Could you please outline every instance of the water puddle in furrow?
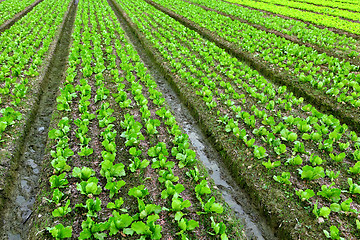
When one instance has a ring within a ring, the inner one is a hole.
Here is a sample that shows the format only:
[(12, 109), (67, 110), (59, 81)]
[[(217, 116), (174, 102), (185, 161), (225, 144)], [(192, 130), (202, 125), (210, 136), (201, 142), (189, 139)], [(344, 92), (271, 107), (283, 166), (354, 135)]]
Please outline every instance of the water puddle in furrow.
[(44, 79), (42, 96), (41, 96), (36, 115), (33, 121), (29, 132), (25, 137), (25, 141), (22, 153), (19, 160), (19, 167), (17, 170), (17, 176), (12, 187), (12, 191), (5, 208), (4, 221), (4, 225), (0, 231), (0, 239), (19, 240), (26, 239), (29, 228), (28, 223), (32, 215), (32, 209), (38, 190), (38, 184), (41, 168), (43, 156), (46, 145), (48, 130), (53, 110), (56, 106), (55, 105), (58, 88), (64, 72), (66, 64), (70, 39), (76, 8), (72, 5), (69, 12), (57, 46), (51, 61), (49, 70)]
[(275, 239), (273, 232), (264, 219), (254, 210), (246, 193), (239, 188), (232, 179), (230, 173), (226, 170), (226, 166), (221, 162), (221, 157), (204, 135), (193, 117), (185, 105), (181, 101), (171, 87), (161, 75), (155, 70), (151, 69), (152, 74), (156, 79), (159, 88), (163, 93), (166, 100), (171, 109), (172, 109), (177, 121), (188, 135), (191, 142), (195, 148), (200, 160), (206, 167), (211, 177), (222, 194), (224, 199), (237, 215), (244, 225), (244, 229), (248, 239), (256, 239), (260, 240), (267, 239)]
[(243, 222), (246, 235), (248, 239), (256, 239), (260, 240), (267, 239), (277, 239), (272, 230), (266, 223), (265, 219), (261, 217), (259, 213), (252, 207), (249, 198), (246, 193), (239, 188), (231, 178), (229, 173), (224, 165), (219, 160), (221, 158), (217, 152), (202, 133), (201, 130), (187, 108), (181, 101), (161, 73), (160, 69), (154, 64), (152, 59), (146, 52), (144, 48), (132, 31), (126, 22), (116, 10), (110, 1), (108, 1), (116, 14), (122, 27), (127, 34), (128, 39), (132, 42), (149, 71), (156, 81), (168, 104), (172, 109), (177, 121), (189, 136), (190, 141), (196, 150), (200, 159), (207, 168), (210, 175), (213, 178), (216, 185), (221, 192), (225, 200), (234, 211), (239, 219)]

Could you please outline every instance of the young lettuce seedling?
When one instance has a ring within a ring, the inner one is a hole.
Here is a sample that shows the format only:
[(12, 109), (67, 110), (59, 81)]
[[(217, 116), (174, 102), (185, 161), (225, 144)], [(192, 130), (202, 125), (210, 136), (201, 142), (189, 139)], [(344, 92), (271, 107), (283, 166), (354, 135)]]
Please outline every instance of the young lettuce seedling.
[(87, 205), (84, 205), (81, 203), (75, 205), (75, 208), (79, 207), (86, 208), (88, 210), (87, 215), (89, 217), (97, 217), (96, 211), (97, 212), (98, 212), (102, 209), (101, 206), (101, 201), (97, 196), (96, 200), (91, 199), (87, 199), (86, 204)]
[(71, 226), (65, 227), (61, 224), (59, 224), (51, 228), (50, 227), (46, 227), (46, 228), (52, 235), (56, 240), (60, 239), (71, 238), (72, 236), (72, 230)]
[(311, 197), (315, 196), (315, 195), (314, 191), (310, 189), (306, 189), (305, 191), (301, 189), (300, 189), (296, 191), (296, 195), (300, 197), (299, 198), (301, 199), (301, 201), (309, 200)]
[(226, 226), (223, 222), (217, 223), (215, 222), (213, 217), (210, 217), (211, 221), (211, 226), (214, 231), (214, 233), (210, 232), (208, 232), (209, 234), (214, 236), (216, 235), (220, 235), (221, 240), (228, 240), (228, 237), (226, 233)]
[(52, 216), (55, 217), (62, 217), (66, 215), (67, 213), (71, 212), (71, 210), (73, 209), (69, 208), (70, 203), (70, 199), (69, 201), (68, 199), (64, 207), (60, 207), (56, 209), (52, 212)]
[(81, 226), (82, 226), (83, 231), (80, 233), (79, 240), (90, 239), (93, 237), (96, 239), (102, 240), (106, 238), (107, 236), (107, 234), (103, 232), (109, 228), (109, 222), (98, 223), (94, 222), (94, 220), (89, 217), (87, 217), (87, 220), (82, 222)]

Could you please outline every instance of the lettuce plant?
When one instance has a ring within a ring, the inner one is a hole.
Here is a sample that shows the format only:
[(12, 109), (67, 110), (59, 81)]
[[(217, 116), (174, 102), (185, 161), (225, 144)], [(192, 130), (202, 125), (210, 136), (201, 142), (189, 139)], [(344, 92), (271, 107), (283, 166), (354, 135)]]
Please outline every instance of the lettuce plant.
[(100, 174), (107, 179), (107, 182), (111, 182), (113, 179), (113, 178), (125, 176), (126, 175), (125, 171), (124, 167), (125, 168), (124, 164), (120, 163), (116, 164), (113, 164), (111, 161), (105, 160), (100, 164), (101, 166)]
[(335, 185), (335, 183), (331, 183), (329, 187), (325, 185), (322, 185), (321, 187), (321, 191), (320, 191), (316, 194), (325, 197), (327, 199), (332, 201), (333, 202), (337, 202), (341, 199), (340, 197), (341, 193), (341, 189), (335, 188), (330, 188)]
[(102, 208), (101, 207), (101, 201), (97, 196), (96, 200), (92, 199), (87, 199), (86, 201), (86, 205), (84, 205), (81, 203), (75, 205), (75, 208), (80, 207), (84, 208), (88, 210), (87, 215), (89, 217), (97, 217), (97, 213), (95, 212), (99, 212)]
[(262, 162), (262, 165), (266, 167), (266, 168), (271, 170), (272, 169), (281, 165), (281, 161), (270, 162), (272, 161), (269, 159), (268, 162)]
[(80, 191), (82, 193), (80, 194), (90, 195), (88, 194), (95, 195), (99, 195), (102, 190), (100, 186), (98, 185), (97, 184), (99, 180), (95, 177), (90, 177), (87, 181), (83, 181), (79, 183), (77, 183), (77, 185), (76, 189)]
[(82, 232), (80, 232), (79, 240), (90, 239), (94, 238), (97, 239), (101, 240), (105, 239), (106, 236), (107, 238), (107, 234), (103, 232), (109, 228), (109, 223), (107, 222), (101, 223), (97, 223), (92, 219), (89, 217), (87, 217), (87, 220), (82, 222), (81, 227), (82, 225)]
[(325, 177), (325, 173), (323, 168), (321, 167), (316, 167), (314, 168), (308, 165), (306, 165), (301, 168), (303, 169), (298, 169), (298, 170), (300, 174), (302, 179), (313, 180), (314, 180)]
[(119, 214), (115, 209), (112, 214), (113, 216), (109, 218), (108, 222), (110, 223), (109, 229), (110, 231), (109, 235), (111, 236), (116, 234), (121, 230), (126, 228), (131, 225), (132, 221), (133, 223), (133, 218), (127, 214)]
[(77, 167), (74, 167), (72, 174), (73, 177), (76, 177), (84, 181), (86, 181), (91, 177), (95, 175), (95, 171), (93, 169), (86, 167), (84, 167), (81, 169)]
[(69, 207), (70, 203), (70, 199), (69, 201), (68, 199), (64, 207), (60, 207), (56, 209), (52, 212), (52, 216), (55, 217), (62, 217), (66, 215), (67, 213), (71, 212), (72, 209)]
[(56, 175), (52, 175), (49, 179), (50, 185), (51, 183), (51, 188), (65, 188), (68, 183), (68, 180), (66, 178), (66, 173), (63, 173), (58, 176)]
[(122, 181), (114, 182), (108, 181), (106, 185), (105, 184), (105, 189), (109, 190), (110, 192), (110, 198), (111, 200), (114, 195), (114, 194), (118, 193), (121, 187), (125, 185), (126, 183), (125, 181), (121, 180)]
[(326, 207), (318, 208), (318, 203), (315, 203), (314, 206), (313, 213), (316, 217), (317, 218), (322, 217), (329, 218), (329, 216), (331, 212), (330, 208)]
[(290, 172), (282, 172), (282, 174), (281, 175), (277, 175), (273, 176), (273, 179), (278, 182), (283, 184), (287, 184), (289, 185), (291, 184), (290, 180), (289, 180), (291, 176)]
[(228, 240), (228, 237), (226, 233), (226, 225), (222, 222), (217, 223), (215, 222), (213, 217), (212, 216), (210, 217), (211, 221), (211, 228), (212, 228), (214, 232), (208, 232), (209, 234), (214, 236), (216, 235), (220, 235), (220, 239), (223, 240)]
[(61, 224), (57, 224), (56, 226), (49, 228), (51, 227), (46, 227), (46, 228), (56, 240), (61, 239), (67, 238), (71, 238), (72, 236), (72, 230), (71, 226), (65, 227)]
[(309, 200), (311, 197), (315, 196), (315, 194), (313, 190), (311, 189), (306, 189), (305, 191), (301, 189), (300, 189), (296, 191), (296, 195), (300, 197), (299, 198), (301, 199), (301, 201)]

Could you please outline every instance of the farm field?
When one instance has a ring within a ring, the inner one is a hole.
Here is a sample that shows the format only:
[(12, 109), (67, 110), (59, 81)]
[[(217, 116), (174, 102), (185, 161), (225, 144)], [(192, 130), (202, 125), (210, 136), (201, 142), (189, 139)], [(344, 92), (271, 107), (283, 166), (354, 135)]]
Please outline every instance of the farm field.
[[(301, 239), (360, 239), (360, 9), (357, 0), (326, 1), (310, 0), (220, 0), (59, 0), (23, 1), (3, 0), (0, 5), (0, 35), (0, 207), (0, 239)], [(183, 107), (191, 117), (181, 117)], [(203, 137), (194, 131), (201, 128)]]

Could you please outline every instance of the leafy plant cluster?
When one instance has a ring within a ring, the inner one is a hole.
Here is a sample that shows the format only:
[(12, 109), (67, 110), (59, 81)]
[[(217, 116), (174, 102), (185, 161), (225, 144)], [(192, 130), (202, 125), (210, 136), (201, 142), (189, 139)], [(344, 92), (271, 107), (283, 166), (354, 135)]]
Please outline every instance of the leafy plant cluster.
[(237, 48), (241, 48), (244, 51), (257, 56), (265, 62), (269, 63), (277, 67), (277, 71), (289, 71), (298, 78), (299, 82), (307, 83), (308, 82), (316, 89), (323, 91), (336, 101), (348, 104), (356, 107), (360, 107), (360, 86), (358, 82), (360, 77), (355, 73), (359, 70), (359, 67), (331, 56), (328, 56), (324, 53), (320, 54), (310, 47), (300, 46), (286, 39), (253, 27), (239, 21), (234, 21), (230, 18), (212, 11), (207, 11), (200, 7), (183, 1), (175, 0), (170, 1), (156, 0), (157, 2), (194, 22), (226, 40)]
[[(234, 5), (234, 4), (212, 0), (191, 0), (191, 2), (217, 10), (248, 21), (255, 24), (266, 27), (268, 29), (275, 30), (291, 36), (297, 37), (304, 42), (308, 42), (319, 46), (320, 47), (328, 49), (337, 49), (345, 52), (349, 54), (359, 55), (354, 51), (356, 40), (350, 37), (346, 37), (333, 32), (326, 28), (322, 29), (318, 28), (311, 24), (307, 24), (303, 22), (292, 19), (287, 19), (279, 17), (275, 15), (268, 14), (260, 11)], [(344, 3), (328, 1), (309, 0), (306, 2), (316, 2), (316, 4), (330, 4), (343, 5)], [(349, 4), (353, 8), (354, 4)]]
[[(257, 159), (261, 159), (270, 154), (278, 157), (281, 161), (262, 161), (268, 169), (280, 167), (287, 170), (273, 176), (275, 181), (285, 184), (291, 184), (291, 178), (302, 179), (306, 181), (314, 181), (318, 179), (327, 177), (332, 181), (339, 177), (340, 172), (334, 172), (323, 167), (330, 161), (341, 163), (347, 156), (352, 162), (350, 168), (344, 164), (341, 168), (341, 177), (345, 178), (349, 174), (356, 174), (357, 164), (357, 150), (359, 143), (356, 133), (349, 131), (347, 125), (340, 125), (339, 121), (332, 116), (321, 113), (310, 105), (303, 104), (303, 99), (295, 98), (292, 93), (286, 91), (286, 87), (277, 87), (272, 85), (254, 71), (228, 56), (210, 42), (203, 43), (197, 34), (185, 28), (163, 15), (159, 18), (149, 19), (131, 8), (128, 3), (120, 2), (122, 8), (142, 20), (138, 25), (146, 37), (161, 54), (166, 59), (170, 60), (169, 64), (174, 72), (186, 83), (194, 89), (194, 93), (201, 97), (209, 110), (216, 109), (219, 104), (224, 108), (231, 109), (222, 112), (218, 111), (218, 122), (222, 124), (226, 132), (232, 133), (253, 151), (253, 156)], [(143, 6), (141, 2), (135, 4), (142, 7), (141, 11), (160, 13), (149, 6)], [(330, 199), (318, 193), (319, 198), (324, 205)], [(154, 23), (158, 29), (161, 25), (162, 37), (153, 32), (160, 31), (153, 28)], [(292, 165), (301, 165), (297, 171), (290, 170)], [(186, 42), (192, 49), (185, 48), (181, 41)], [(312, 194), (303, 196), (299, 193), (303, 200)], [(217, 102), (211, 106), (208, 105), (212, 102)], [(241, 128), (239, 122), (246, 128)], [(199, 54), (192, 54), (193, 50)], [(224, 79), (230, 79), (228, 83)]]
[[(51, 155), (55, 174), (49, 179), (53, 192), (53, 198), (47, 200), (54, 204), (53, 217), (70, 218), (76, 214), (82, 214), (86, 218), (81, 224), (80, 239), (104, 239), (108, 236), (118, 235), (129, 236), (138, 235), (139, 239), (162, 239), (162, 228), (159, 223), (160, 213), (164, 210), (174, 214), (174, 219), (178, 227), (178, 234), (183, 239), (189, 239), (191, 231), (202, 224), (189, 217), (187, 208), (196, 202), (191, 203), (183, 198), (181, 194), (185, 187), (178, 183), (180, 177), (174, 175), (173, 169), (177, 163), (177, 167), (188, 169), (188, 176), (194, 180), (194, 186), (202, 177), (195, 166), (196, 154), (190, 147), (188, 136), (183, 134), (173, 115), (163, 106), (165, 100), (157, 89), (156, 82), (150, 77), (135, 50), (128, 44), (112, 10), (105, 1), (97, 2), (91, 0), (79, 2), (74, 31), (72, 35), (73, 41), (69, 58), (66, 80), (57, 99), (57, 109), (63, 117), (59, 122), (58, 127), (49, 131), (49, 137), (55, 141)], [(223, 208), (209, 193), (201, 196), (199, 214), (206, 214), (212, 217), (207, 223), (212, 229), (210, 234), (219, 236), (223, 239), (227, 239), (226, 224), (218, 221), (214, 214), (222, 213)], [(161, 197), (170, 201), (166, 207), (152, 203), (145, 181), (141, 179), (143, 171), (151, 164), (155, 170), (159, 184), (163, 187)], [(130, 172), (145, 183), (128, 189), (126, 199), (131, 197), (137, 200), (137, 208), (127, 208), (131, 203), (124, 204), (126, 191), (122, 190), (127, 186), (126, 178)], [(58, 239), (73, 237), (71, 226), (65, 227), (62, 222), (52, 227), (47, 228), (52, 236)], [(171, 137), (173, 149), (169, 149), (164, 142), (158, 140), (160, 128)], [(76, 183), (76, 189), (80, 195), (70, 196), (67, 190), (69, 178)], [(112, 210), (111, 216), (105, 220), (101, 213), (105, 207)], [(119, 161), (124, 156), (129, 156), (131, 164), (127, 165)], [(117, 86), (117, 92), (111, 94), (108, 81)], [(71, 167), (70, 159), (83, 165), (78, 167)], [(99, 132), (99, 136), (90, 135), (94, 126)], [(102, 151), (98, 153), (93, 146), (99, 143)], [(102, 197), (105, 193), (111, 201), (106, 204)], [(76, 204), (72, 203), (75, 197), (84, 200)], [(125, 141), (124, 146), (118, 145), (121, 137)], [(95, 167), (97, 164), (101, 167), (100, 171), (96, 171)], [(115, 104), (123, 110), (119, 113)], [(155, 140), (155, 145), (147, 146)], [(69, 134), (75, 137), (70, 140)], [(96, 220), (101, 216), (103, 221)], [(73, 121), (70, 116), (76, 116)], [(145, 154), (151, 158), (145, 159)]]
[(6, 22), (8, 20), (12, 18), (18, 13), (25, 9), (27, 7), (31, 5), (36, 0), (22, 0), (24, 1), (10, 2), (12, 1), (5, 2), (0, 5), (0, 15), (2, 16), (0, 22), (0, 26)]
[[(305, 21), (310, 22), (317, 25), (320, 25), (332, 28), (337, 28), (346, 31), (350, 32), (355, 33), (359, 31), (359, 27), (357, 23), (354, 23), (346, 20), (340, 19), (334, 16), (324, 15), (320, 18), (318, 13), (308, 11), (304, 11), (299, 9), (295, 9), (285, 6), (281, 6), (269, 3), (263, 2), (259, 2), (248, 0), (227, 0), (228, 2), (237, 3), (250, 7), (271, 12), (276, 14), (280, 14), (289, 17)], [(338, 24), (340, 20), (341, 24)]]
[[(67, 1), (61, 4), (57, 1), (50, 0), (39, 3), (32, 11), (19, 20), (10, 28), (1, 33), (0, 40), (1, 44), (0, 49), (0, 125), (0, 141), (6, 141), (4, 137), (10, 127), (19, 122), (23, 116), (21, 116), (34, 106), (24, 106), (25, 101), (28, 97), (29, 87), (33, 86), (37, 83), (36, 79), (42, 67), (43, 61), (55, 36), (59, 32), (59, 27), (62, 22), (70, 1)], [(5, 21), (34, 1), (25, 0), (16, 2), (5, 2), (0, 5), (1, 18), (0, 25)]]

